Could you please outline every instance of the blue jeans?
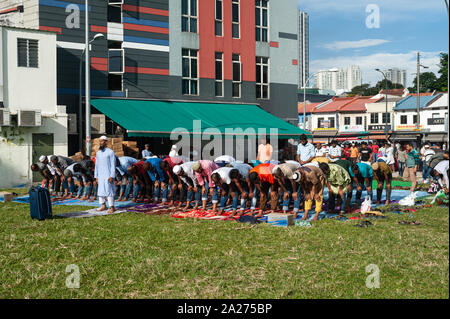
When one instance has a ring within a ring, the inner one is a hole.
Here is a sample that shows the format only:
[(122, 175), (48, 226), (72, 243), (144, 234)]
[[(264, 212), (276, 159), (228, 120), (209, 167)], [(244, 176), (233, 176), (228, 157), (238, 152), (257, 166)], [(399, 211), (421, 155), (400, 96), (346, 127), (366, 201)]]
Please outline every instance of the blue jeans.
[[(122, 184), (120, 190), (120, 192), (124, 198), (128, 198), (129, 195), (133, 186), (133, 180), (131, 176), (127, 176), (129, 177), (123, 177), (122, 180)], [(129, 183), (127, 184), (126, 185), (126, 180)]]
[[(369, 196), (372, 201), (373, 199), (373, 189), (370, 193), (367, 189), (367, 187), (364, 182), (364, 178), (363, 180), (358, 180), (359, 184), (360, 186), (361, 184), (361, 191), (356, 191), (356, 203), (360, 204), (362, 195), (362, 191), (365, 190), (367, 191)], [(347, 196), (343, 196), (345, 197), (352, 198), (352, 192), (348, 192), (343, 194)], [(369, 179), (369, 183), (370, 187), (372, 186), (373, 178), (374, 177), (370, 177)], [(353, 182), (352, 183), (352, 188), (355, 189), (356, 189), (357, 185)]]
[[(238, 206), (239, 195), (239, 191), (236, 186), (233, 182), (232, 184), (228, 185), (222, 187), (223, 193), (225, 193), (225, 196), (221, 196), (220, 201), (220, 209), (224, 209), (229, 195), (233, 196), (232, 197), (232, 206), (233, 210), (237, 210)], [(233, 195), (232, 193), (234, 193), (234, 197)]]
[[(204, 185), (206, 190), (205, 195), (202, 195), (201, 198), (202, 201), (208, 199), (208, 195), (210, 187), (208, 182), (205, 182)], [(218, 203), (218, 194), (217, 187), (218, 186), (214, 187), (214, 191), (212, 197), (212, 203)], [(199, 190), (199, 191), (201, 195), (201, 187)]]
[(431, 167), (429, 167), (426, 163), (426, 161), (422, 161), (423, 165), (422, 171), (423, 175), (423, 179), (425, 180), (429, 178), (430, 178), (431, 171)]
[(398, 161), (399, 169), (399, 174), (402, 178), (404, 172), (405, 166), (405, 162), (402, 162)]

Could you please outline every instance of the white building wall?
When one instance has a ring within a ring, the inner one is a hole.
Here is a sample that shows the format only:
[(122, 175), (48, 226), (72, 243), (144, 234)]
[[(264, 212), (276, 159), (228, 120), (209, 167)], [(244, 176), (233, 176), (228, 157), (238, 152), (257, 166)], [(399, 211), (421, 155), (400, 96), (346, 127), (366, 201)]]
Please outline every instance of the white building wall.
[[(340, 113), (338, 114), (339, 120), (339, 131), (341, 132), (345, 132), (345, 126), (349, 125), (353, 127), (352, 130), (354, 131), (356, 126), (361, 126), (360, 131), (368, 130), (366, 125), (367, 121), (366, 115), (368, 115), (364, 112), (365, 113)], [(350, 119), (350, 124), (345, 124), (345, 118), (346, 118), (349, 117)], [(361, 118), (361, 124), (357, 124), (357, 118)]]
[(0, 188), (5, 188), (22, 185), (31, 185), (32, 179), (32, 173), (30, 167), (32, 163), (33, 152), (32, 137), (33, 132), (38, 134), (48, 133), (53, 134), (54, 142), (53, 153), (57, 155), (67, 156), (67, 114), (57, 114), (59, 115), (51, 118), (46, 117), (42, 119), (42, 126), (33, 128), (23, 127), (0, 127)]
[[(0, 27), (0, 66), (0, 88), (4, 91), (0, 98), (5, 108), (9, 108), (12, 115), (17, 114), (18, 109), (29, 110), (36, 109), (41, 111), (42, 117), (42, 125), (37, 127), (18, 127), (16, 121), (12, 121), (12, 126), (6, 127), (0, 127), (0, 187), (10, 187), (24, 184), (29, 186), (32, 181), (32, 173), (30, 168), (33, 156), (32, 134), (53, 134), (53, 154), (67, 156), (67, 116), (64, 106), (57, 106), (56, 71), (56, 34), (43, 31), (4, 27)], [(17, 67), (17, 38), (37, 39), (39, 43), (38, 56), (38, 68)]]
[[(43, 112), (48, 112), (52, 113), (56, 112), (57, 99), (56, 94), (56, 34), (48, 32), (11, 28), (2, 28), (3, 69), (4, 77), (3, 99), (4, 105), (14, 111), (20, 109), (39, 109)], [(19, 67), (17, 60), (17, 38), (33, 39), (38, 40), (38, 68)]]

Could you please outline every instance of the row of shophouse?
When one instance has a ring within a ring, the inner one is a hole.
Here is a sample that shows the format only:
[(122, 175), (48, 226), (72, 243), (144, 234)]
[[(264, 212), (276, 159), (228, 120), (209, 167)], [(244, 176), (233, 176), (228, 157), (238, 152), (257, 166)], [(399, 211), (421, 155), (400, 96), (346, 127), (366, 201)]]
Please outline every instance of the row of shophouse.
[[(418, 101), (417, 94), (410, 94), (407, 90), (395, 89), (387, 92), (383, 90), (377, 95), (370, 97), (359, 96), (355, 97), (333, 97), (326, 101), (317, 103), (306, 103), (306, 129), (312, 133), (314, 142), (328, 142), (334, 139), (342, 142), (359, 140), (382, 141), (386, 140), (386, 135), (390, 140), (403, 141), (416, 141), (438, 143), (443, 143), (447, 140), (448, 122), (448, 106), (447, 93), (421, 93)], [(300, 102), (298, 106), (300, 124), (303, 120), (304, 103)], [(419, 101), (420, 110), (418, 119), (417, 106)], [(420, 128), (416, 129), (419, 121)]]

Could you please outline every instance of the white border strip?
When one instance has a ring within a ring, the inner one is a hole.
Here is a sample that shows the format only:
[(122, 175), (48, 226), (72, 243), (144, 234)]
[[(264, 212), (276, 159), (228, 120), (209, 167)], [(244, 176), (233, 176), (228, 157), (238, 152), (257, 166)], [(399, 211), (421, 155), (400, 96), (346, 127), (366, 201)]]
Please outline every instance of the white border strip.
[(84, 50), (85, 48), (85, 44), (83, 43), (67, 42), (61, 41), (57, 41), (57, 47), (59, 47), (67, 49)]
[(126, 48), (139, 49), (143, 50), (160, 51), (165, 52), (169, 52), (169, 46), (156, 45), (150, 44), (139, 43), (131, 42), (123, 42), (122, 48)]

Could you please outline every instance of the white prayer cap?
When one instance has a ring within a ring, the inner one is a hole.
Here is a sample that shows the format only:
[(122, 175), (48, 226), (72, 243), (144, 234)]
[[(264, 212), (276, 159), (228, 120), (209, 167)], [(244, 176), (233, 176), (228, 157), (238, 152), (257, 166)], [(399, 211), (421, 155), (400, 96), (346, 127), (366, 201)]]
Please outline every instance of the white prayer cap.
[(292, 179), (296, 182), (299, 182), (301, 178), (301, 173), (298, 171), (296, 172), (292, 175)]
[(43, 163), (47, 157), (45, 155), (41, 155), (39, 159), (40, 162)]
[(175, 165), (173, 169), (174, 174), (178, 175), (181, 171), (181, 166), (179, 165)]
[(277, 171), (279, 167), (278, 165), (275, 165), (272, 170), (272, 174), (275, 174)]
[(107, 141), (109, 139), (105, 136), (102, 136), (98, 139)]
[(173, 150), (177, 149), (177, 145), (172, 145), (171, 149)]

